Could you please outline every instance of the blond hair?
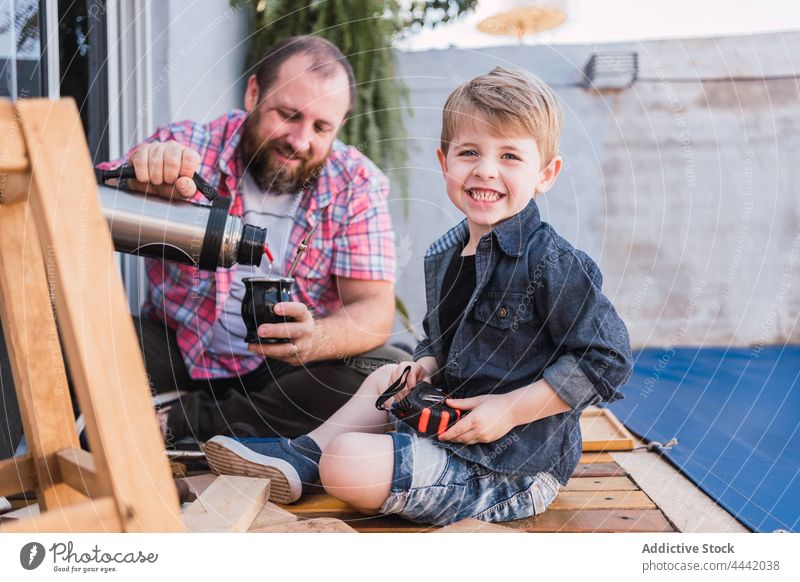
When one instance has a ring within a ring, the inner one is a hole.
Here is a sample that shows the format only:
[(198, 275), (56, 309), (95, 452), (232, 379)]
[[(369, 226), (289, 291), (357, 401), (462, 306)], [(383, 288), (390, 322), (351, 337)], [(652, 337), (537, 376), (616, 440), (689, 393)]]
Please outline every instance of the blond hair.
[(549, 86), (537, 77), (522, 70), (497, 67), (489, 73), (475, 78), (462, 84), (451, 93), (444, 106), (441, 139), (441, 148), (445, 155), (458, 129), (466, 122), (473, 122), (478, 118), (488, 125), (493, 135), (516, 136), (522, 134), (536, 139), (543, 167), (557, 155), (562, 122), (562, 113), (555, 94)]

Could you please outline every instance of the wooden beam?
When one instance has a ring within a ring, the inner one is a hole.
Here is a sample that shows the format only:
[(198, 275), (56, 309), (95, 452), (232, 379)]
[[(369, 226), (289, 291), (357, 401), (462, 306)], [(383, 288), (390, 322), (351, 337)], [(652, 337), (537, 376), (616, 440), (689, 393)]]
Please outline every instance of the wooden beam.
[(316, 516), (321, 514), (353, 511), (353, 509), (345, 502), (326, 494), (310, 494), (304, 496), (299, 502), (289, 505), (278, 505), (295, 515), (302, 516), (306, 514), (312, 514)]
[(542, 514), (521, 520), (506, 522), (502, 525), (530, 532), (565, 533), (587, 533), (640, 532), (670, 532), (674, 530), (661, 512), (657, 510), (632, 510), (609, 509), (605, 510), (553, 511), (549, 510)]
[[(39, 501), (44, 509), (83, 500), (81, 496), (54, 478), (58, 468), (47, 465), (59, 449), (78, 446), (75, 421), (57, 329), (51, 305), (50, 291), (56, 294), (57, 289), (48, 287), (47, 270), (53, 268), (51, 255), (45, 258), (40, 245), (38, 230), (27, 203), (17, 203), (0, 205), (0, 311), (23, 428), (31, 458), (35, 459), (35, 467)], [(0, 487), (6, 482), (0, 478)]]
[(609, 453), (594, 453), (591, 452), (587, 453), (583, 453), (579, 461), (580, 464), (605, 463), (609, 463), (614, 462), (614, 460)]
[(0, 523), (0, 532), (7, 533), (78, 533), (117, 532), (121, 531), (122, 525), (115, 502), (110, 496), (97, 499), (90, 500), (42, 513), (35, 517)]
[(26, 200), (30, 184), (29, 163), (22, 134), (13, 104), (10, 100), (3, 97), (0, 101), (0, 136), (4, 136), (0, 142), (0, 204), (9, 204)]
[(267, 501), (269, 494), (269, 480), (235, 476), (219, 476), (183, 513), (183, 523), (189, 532), (217, 533), (230, 532), (246, 532)]
[(562, 492), (589, 491), (634, 491), (639, 489), (636, 484), (627, 477), (599, 477), (595, 478), (589, 477), (584, 478), (576, 478), (570, 479), (566, 487), (562, 488)]
[(35, 464), (29, 453), (19, 457), (14, 457), (0, 461), (0, 496), (12, 495), (36, 490), (38, 483)]
[(78, 491), (89, 497), (102, 497), (110, 495), (110, 488), (97, 475), (92, 454), (82, 449), (71, 448), (59, 451), (56, 455), (62, 481)]
[(343, 521), (333, 518), (315, 518), (309, 519), (297, 520), (271, 526), (265, 526), (255, 530), (251, 528), (250, 532), (269, 533), (359, 533), (354, 529)]
[(0, 134), (3, 138), (0, 142), (0, 173), (25, 172), (29, 170), (29, 160), (26, 152), (24, 140), (20, 129), (13, 102), (6, 98), (0, 98)]
[(97, 197), (97, 187), (88, 148), (74, 100), (25, 99), (16, 103), (23, 135), (31, 163), (34, 186), (29, 197), (42, 247), (48, 256), (48, 275), (53, 289), (61, 337), (80, 407), (87, 421), (87, 434), (102, 487), (111, 486), (124, 531), (182, 531), (177, 495), (152, 404), (143, 361), (114, 256), (111, 237)]
[(606, 509), (657, 509), (657, 507), (643, 491), (576, 491), (570, 492), (562, 491), (550, 505), (547, 511)]
[(624, 426), (608, 408), (589, 407), (581, 414), (580, 425), (583, 442), (583, 451), (631, 451), (635, 445), (635, 438)]
[(248, 529), (248, 533), (256, 533), (270, 531), (275, 527), (292, 522), (297, 521), (297, 517), (284, 509), (268, 501), (267, 501), (250, 525)]
[(573, 473), (572, 478), (585, 477), (608, 477), (625, 476), (627, 473), (616, 463), (593, 463), (591, 464), (579, 464)]
[(432, 533), (520, 533), (520, 530), (507, 527), (501, 524), (488, 522), (473, 518), (468, 518), (441, 528)]

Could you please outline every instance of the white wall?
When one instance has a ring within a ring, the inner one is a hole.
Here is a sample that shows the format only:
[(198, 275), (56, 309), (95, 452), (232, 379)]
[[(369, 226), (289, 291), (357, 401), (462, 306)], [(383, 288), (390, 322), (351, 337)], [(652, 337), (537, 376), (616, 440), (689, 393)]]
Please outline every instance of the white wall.
[(593, 46), (507, 47), (471, 51), (454, 49), (399, 54), (400, 73), (410, 89), (409, 137), (411, 200), (408, 216), (397, 198), (391, 205), (403, 264), (397, 291), (419, 323), (424, 313), (422, 258), (429, 243), (462, 218), (446, 198), (435, 155), (441, 123), (441, 108), (449, 92), (462, 81), (501, 65), (522, 67), (538, 74), (555, 87), (566, 113), (562, 149), (566, 165), (555, 187), (539, 202), (544, 215), (567, 239), (597, 259), (605, 275), (604, 289), (630, 327), (634, 346), (747, 344), (799, 341), (800, 285), (800, 168), (795, 157), (800, 145), (800, 94), (796, 77), (800, 64), (800, 33), (787, 33), (715, 39), (669, 40), (596, 47), (638, 52), (641, 78), (629, 89), (597, 93), (576, 87)]
[(248, 27), (246, 10), (232, 8), (228, 0), (205, 0), (201, 3), (194, 1), (167, 0), (152, 3), (153, 77), (154, 121), (157, 126), (174, 121), (189, 119), (201, 122), (208, 121), (234, 108), (242, 108), (243, 91), (246, 79), (242, 78), (247, 46)]

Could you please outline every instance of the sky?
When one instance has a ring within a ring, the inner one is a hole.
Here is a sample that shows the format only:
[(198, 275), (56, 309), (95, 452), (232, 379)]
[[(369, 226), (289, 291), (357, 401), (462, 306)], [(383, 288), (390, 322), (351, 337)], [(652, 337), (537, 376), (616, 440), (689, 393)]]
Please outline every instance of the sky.
[[(664, 38), (677, 38), (730, 35), (800, 29), (800, 0), (565, 0), (569, 20), (558, 29), (526, 37), (523, 44), (581, 44)], [(400, 42), (397, 47), (408, 50), (420, 50), (449, 47), (470, 48), (518, 44), (517, 38), (485, 34), (477, 31), (476, 24), (485, 17), (495, 14), (510, 4), (508, 0), (481, 0), (475, 12), (463, 17), (456, 22), (440, 26), (433, 30), (425, 29)], [(536, 0), (519, 0), (516, 5), (537, 4)]]

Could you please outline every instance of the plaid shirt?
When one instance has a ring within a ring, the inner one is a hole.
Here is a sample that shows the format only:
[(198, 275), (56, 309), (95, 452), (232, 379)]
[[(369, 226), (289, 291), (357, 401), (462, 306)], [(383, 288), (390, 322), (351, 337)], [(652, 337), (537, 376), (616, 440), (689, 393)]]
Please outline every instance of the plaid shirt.
[[(294, 299), (307, 305), (316, 316), (323, 316), (341, 307), (335, 277), (393, 281), (395, 261), (394, 237), (387, 205), (389, 187), (387, 178), (373, 163), (356, 149), (336, 140), (329, 157), (314, 187), (303, 194), (294, 218), (289, 240), (290, 248), (296, 248), (312, 226), (319, 221), (316, 232), (295, 273)], [(149, 282), (148, 295), (142, 310), (143, 317), (164, 322), (176, 335), (177, 342), (190, 375), (194, 379), (230, 377), (254, 371), (263, 361), (261, 356), (220, 355), (206, 351), (211, 339), (212, 326), (219, 317), (229, 293), (236, 266), (211, 272), (200, 271), (192, 266), (146, 258), (146, 269)], [(239, 183), (245, 168), (236, 151), (246, 113), (240, 110), (233, 111), (204, 125), (186, 121), (156, 130), (144, 143), (174, 140), (197, 151), (201, 157), (199, 172), (221, 195), (233, 197), (230, 214), (241, 216), (243, 208), (242, 198), (238, 196)], [(99, 165), (103, 169), (117, 168), (127, 157)], [(287, 272), (295, 253), (289, 252), (282, 273)], [(206, 202), (199, 191), (193, 201)]]

